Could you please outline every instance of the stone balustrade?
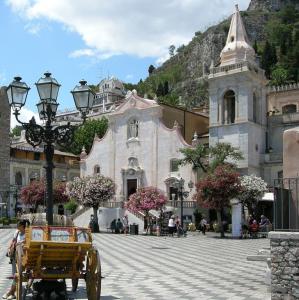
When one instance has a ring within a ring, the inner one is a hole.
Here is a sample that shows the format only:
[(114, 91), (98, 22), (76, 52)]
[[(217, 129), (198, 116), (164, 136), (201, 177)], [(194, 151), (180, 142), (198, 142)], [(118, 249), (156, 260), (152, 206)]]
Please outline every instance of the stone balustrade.
[(299, 232), (270, 232), (269, 237), (271, 241), (271, 300), (287, 299), (291, 300), (299, 299)]
[(210, 73), (209, 77), (214, 77), (214, 75), (222, 73), (227, 73), (231, 71), (240, 70), (253, 70), (258, 74), (262, 76), (264, 75), (264, 70), (261, 69), (255, 65), (247, 61), (243, 61), (245, 62), (241, 62), (234, 64), (216, 67), (210, 69)]
[[(183, 201), (183, 207), (186, 208), (196, 208), (197, 206), (197, 202), (193, 201)], [(167, 206), (176, 207), (174, 208), (180, 207), (181, 203), (180, 201), (167, 201)]]
[(288, 84), (280, 86), (269, 86), (268, 89), (268, 93), (273, 93), (287, 91), (299, 89), (299, 83), (292, 83)]

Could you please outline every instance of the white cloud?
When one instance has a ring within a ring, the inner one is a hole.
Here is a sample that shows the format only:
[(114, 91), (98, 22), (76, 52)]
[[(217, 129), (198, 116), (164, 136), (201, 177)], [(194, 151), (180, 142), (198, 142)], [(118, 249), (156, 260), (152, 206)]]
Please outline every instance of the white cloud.
[(124, 77), (128, 80), (133, 79), (134, 76), (132, 74), (128, 74)]
[(91, 57), (95, 57), (101, 59), (107, 59), (115, 55), (119, 55), (121, 53), (101, 53), (98, 51), (94, 49), (90, 49), (86, 48), (87, 49), (79, 49), (74, 51), (70, 53), (69, 57), (74, 58), (76, 58), (84, 56)]
[[(40, 124), (41, 122), (39, 118), (39, 117), (38, 113), (32, 111), (24, 107), (23, 107), (20, 112), (20, 114), (19, 119), (23, 122), (29, 122), (32, 117), (34, 117), (37, 123)], [(10, 123), (11, 129), (18, 125), (20, 125), (17, 121), (14, 115), (13, 116), (13, 112), (11, 112), (11, 121)]]
[[(100, 58), (108, 58), (114, 55), (121, 54), (133, 55), (141, 57), (155, 57), (165, 59), (167, 57), (169, 45), (173, 44), (177, 46), (188, 43), (196, 31), (204, 29), (207, 25), (218, 21), (233, 12), (235, 0), (215, 0), (211, 1), (201, 0), (114, 0), (107, 1), (90, 0), (7, 0), (13, 11), (19, 14), (30, 22), (40, 22), (45, 19), (61, 23), (63, 27), (79, 34), (85, 43), (86, 49), (75, 50), (69, 56), (78, 57), (85, 55)], [(250, 0), (238, 0), (241, 9), (246, 9)]]
[(42, 25), (39, 23), (35, 23), (35, 22), (33, 23), (27, 23), (25, 26), (25, 30), (34, 35), (38, 35), (39, 33), (42, 29)]

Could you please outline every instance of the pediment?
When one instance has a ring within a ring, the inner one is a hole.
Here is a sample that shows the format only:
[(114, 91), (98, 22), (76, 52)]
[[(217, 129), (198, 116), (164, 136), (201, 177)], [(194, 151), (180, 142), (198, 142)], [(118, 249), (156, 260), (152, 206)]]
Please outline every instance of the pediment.
[(132, 90), (134, 91), (129, 91), (126, 96), (125, 102), (116, 109), (111, 115), (115, 115), (122, 114), (128, 110), (135, 109), (139, 110), (151, 108), (155, 107), (159, 107), (158, 103), (155, 100), (145, 99), (137, 95), (137, 90)]

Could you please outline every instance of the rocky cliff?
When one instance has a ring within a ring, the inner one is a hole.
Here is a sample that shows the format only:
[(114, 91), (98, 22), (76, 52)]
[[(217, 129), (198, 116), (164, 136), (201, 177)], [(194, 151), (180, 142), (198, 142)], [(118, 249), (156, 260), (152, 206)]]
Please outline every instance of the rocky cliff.
[[(210, 28), (203, 33), (197, 32), (189, 44), (176, 50), (176, 54), (174, 55), (161, 66), (154, 71), (145, 81), (137, 86), (137, 90), (141, 94), (145, 93), (152, 97), (157, 93), (158, 85), (167, 81), (167, 87), (169, 84), (169, 94), (167, 89), (167, 94), (157, 97), (168, 104), (179, 105), (177, 99), (181, 98), (183, 103), (187, 108), (195, 106), (206, 105), (208, 100), (206, 75), (212, 63), (216, 65), (219, 61), (221, 51), (225, 45), (226, 39), (230, 24), (230, 17), (219, 24)], [(290, 4), (299, 6), (299, 0), (252, 0), (247, 11), (241, 13), (251, 44), (257, 43), (259, 49), (263, 49), (266, 39), (268, 39), (267, 27), (270, 21), (273, 21), (279, 13), (277, 11)]]
[(248, 11), (256, 10), (271, 11), (276, 11), (280, 10), (286, 6), (287, 5), (293, 5), (298, 8), (299, 8), (299, 0), (251, 0), (250, 4), (248, 8)]

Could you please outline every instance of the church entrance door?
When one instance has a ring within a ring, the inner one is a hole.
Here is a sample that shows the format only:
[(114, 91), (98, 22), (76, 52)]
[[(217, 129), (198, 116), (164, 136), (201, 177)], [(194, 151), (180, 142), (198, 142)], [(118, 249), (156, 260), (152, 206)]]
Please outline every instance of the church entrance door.
[(135, 193), (137, 189), (137, 179), (127, 179), (127, 183), (128, 199), (130, 195)]

